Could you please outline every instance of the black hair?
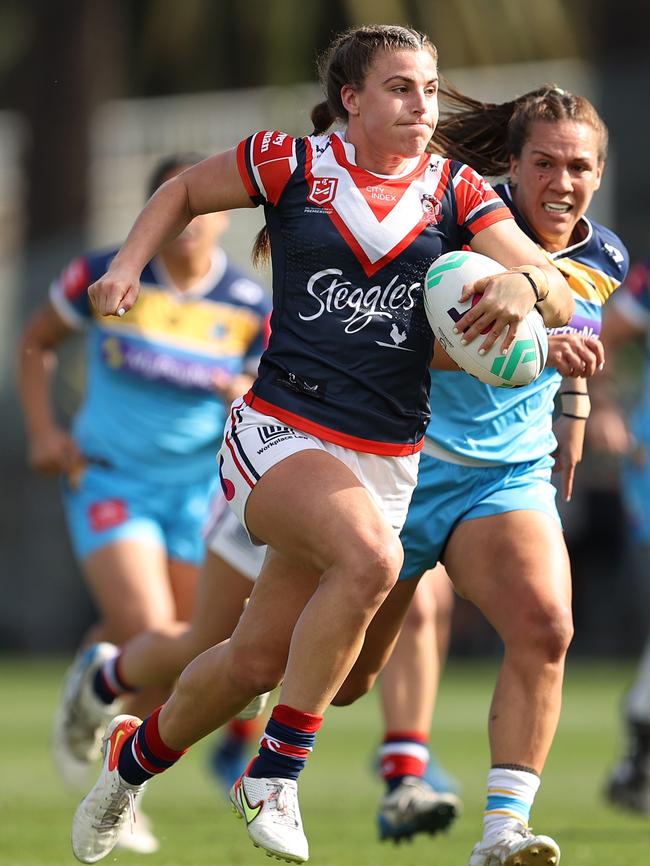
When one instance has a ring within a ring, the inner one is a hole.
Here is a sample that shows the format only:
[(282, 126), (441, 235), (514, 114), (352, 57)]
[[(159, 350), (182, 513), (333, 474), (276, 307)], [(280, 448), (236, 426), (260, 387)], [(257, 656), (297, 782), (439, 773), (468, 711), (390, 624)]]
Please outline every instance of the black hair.
[(187, 151), (168, 155), (160, 159), (154, 166), (150, 173), (146, 188), (148, 197), (151, 197), (163, 182), (180, 169), (193, 165), (203, 160), (205, 157), (199, 153)]

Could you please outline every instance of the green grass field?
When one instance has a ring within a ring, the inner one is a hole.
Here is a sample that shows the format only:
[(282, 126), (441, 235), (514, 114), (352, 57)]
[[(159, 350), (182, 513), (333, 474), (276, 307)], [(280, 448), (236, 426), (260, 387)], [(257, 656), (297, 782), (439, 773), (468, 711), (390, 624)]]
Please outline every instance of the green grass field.
[[(382, 789), (370, 771), (371, 757), (381, 732), (376, 696), (372, 693), (353, 707), (331, 710), (301, 783), (301, 808), (311, 848), (311, 862), (325, 866), (466, 866), (470, 849), (480, 835), (487, 759), (485, 720), (496, 667), (492, 664), (454, 663), (447, 669), (442, 686), (433, 743), (446, 766), (463, 782), (465, 813), (448, 834), (421, 838), (399, 847), (376, 841), (375, 810)], [(631, 675), (628, 666), (574, 663), (569, 666), (562, 721), (533, 814), (533, 828), (555, 837), (562, 846), (562, 866), (647, 866), (650, 861), (650, 821), (610, 809), (601, 798), (602, 779), (618, 751), (620, 696)], [(61, 789), (48, 755), (48, 731), (66, 660), (0, 658), (0, 731), (0, 865), (5, 866), (59, 866), (75, 862), (69, 846), (69, 828), (78, 797)], [(105, 862), (125, 865), (150, 863), (159, 866), (258, 866), (269, 861), (249, 842), (241, 822), (236, 820), (205, 769), (206, 742), (197, 745), (176, 767), (151, 785), (144, 804), (163, 843), (156, 855), (111, 854)]]

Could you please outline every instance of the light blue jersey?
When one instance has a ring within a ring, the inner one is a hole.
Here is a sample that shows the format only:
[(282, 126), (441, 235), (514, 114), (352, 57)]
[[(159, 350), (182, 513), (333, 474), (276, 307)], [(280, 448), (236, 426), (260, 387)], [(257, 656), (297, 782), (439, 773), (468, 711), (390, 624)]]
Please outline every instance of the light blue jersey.
[(116, 250), (88, 255), (71, 263), (49, 291), (53, 306), (70, 326), (87, 331), (87, 380), (84, 399), (72, 429), (82, 453), (95, 462), (117, 469), (140, 481), (177, 485), (202, 481), (215, 474), (215, 456), (220, 445), (227, 409), (216, 395), (215, 384), (243, 371), (254, 374), (266, 340), (269, 306), (265, 290), (231, 266), (222, 250), (215, 250), (210, 272), (188, 292), (176, 291), (160, 259), (155, 259), (143, 270), (141, 292), (135, 307), (122, 317), (96, 317), (88, 300), (87, 287), (105, 272)]
[[(530, 385), (515, 389), (491, 387), (464, 373), (431, 371), (431, 417), (426, 434), (418, 481), (400, 538), (406, 554), (400, 580), (416, 579), (442, 559), (445, 545), (455, 527), (463, 521), (518, 510), (538, 510), (551, 520), (559, 521), (551, 477), (552, 455), (557, 443), (552, 430), (554, 399), (561, 382), (560, 374), (549, 367)], [(626, 276), (629, 261), (627, 251), (615, 234), (582, 217), (582, 240), (567, 249), (547, 255), (565, 275), (576, 301), (575, 313), (565, 328), (551, 329), (548, 333), (568, 332), (599, 336), (602, 305)], [(533, 240), (538, 241), (515, 208), (507, 186), (495, 188), (510, 207), (519, 225)]]
[[(552, 417), (555, 396), (561, 383), (561, 375), (555, 370), (548, 368), (530, 385), (515, 389), (500, 388), (486, 385), (468, 375), (444, 371), (431, 371), (432, 382), (431, 395), (432, 418), (426, 433), (427, 439), (436, 447), (458, 457), (489, 464), (509, 464), (536, 460), (553, 452), (557, 444), (552, 431)], [(573, 332), (596, 336), (600, 334), (602, 305), (626, 276), (629, 261), (627, 251), (617, 236), (601, 225), (582, 218), (584, 239), (564, 250), (547, 255), (562, 270), (573, 291), (576, 307), (570, 322), (561, 328), (550, 329), (549, 333)], [(515, 209), (507, 185), (494, 187), (511, 209), (520, 227), (535, 241), (534, 235)]]

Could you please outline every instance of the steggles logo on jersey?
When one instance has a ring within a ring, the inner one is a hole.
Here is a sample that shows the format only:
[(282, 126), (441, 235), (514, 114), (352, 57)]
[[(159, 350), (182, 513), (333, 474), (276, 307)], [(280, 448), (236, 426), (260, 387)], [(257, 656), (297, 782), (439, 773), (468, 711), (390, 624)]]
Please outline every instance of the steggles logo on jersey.
[(324, 205), (332, 201), (335, 196), (338, 184), (338, 179), (330, 177), (320, 177), (314, 179), (307, 199), (320, 206)]
[[(340, 269), (330, 268), (314, 273), (307, 283), (307, 294), (317, 302), (317, 310), (311, 314), (299, 313), (299, 318), (303, 321), (313, 321), (326, 314), (350, 313), (341, 320), (345, 325), (345, 333), (352, 334), (359, 332), (373, 320), (379, 318), (396, 319), (395, 311), (410, 311), (414, 306), (422, 284), (418, 282), (408, 285), (400, 281), (399, 275), (394, 276), (386, 286), (377, 285), (366, 288), (355, 286), (348, 280), (339, 279), (344, 274)], [(406, 337), (401, 336), (395, 325), (395, 333), (391, 332), (392, 343), (379, 343), (394, 348)]]
[(403, 351), (414, 351), (411, 349), (399, 345), (407, 339), (406, 331), (402, 332), (399, 329), (396, 323), (393, 323), (389, 336), (393, 341), (392, 343), (388, 343), (376, 340), (376, 344), (385, 347), (395, 349), (400, 349)]

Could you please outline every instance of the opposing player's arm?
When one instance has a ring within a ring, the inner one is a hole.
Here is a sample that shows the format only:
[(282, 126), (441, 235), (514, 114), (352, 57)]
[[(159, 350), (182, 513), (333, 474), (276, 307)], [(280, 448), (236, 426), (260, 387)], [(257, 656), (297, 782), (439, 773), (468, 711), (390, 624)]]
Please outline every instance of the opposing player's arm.
[(552, 334), (548, 336), (548, 353), (546, 366), (557, 369), (562, 376), (569, 377), (592, 377), (598, 369), (602, 369), (604, 365), (605, 353), (601, 341), (595, 336), (585, 337), (581, 334), (570, 332), (572, 333)]
[(434, 352), (432, 360), (430, 364), (431, 369), (439, 371), (445, 371), (462, 372), (461, 368), (452, 359), (449, 355), (442, 347), (439, 341), (437, 339), (434, 344)]
[(49, 303), (34, 314), (23, 331), (18, 347), (17, 364), (17, 386), (26, 424), (30, 462), (33, 468), (46, 474), (70, 469), (79, 458), (76, 446), (72, 438), (58, 426), (52, 407), (50, 396), (50, 384), (56, 368), (56, 347), (74, 331)]
[[(502, 220), (478, 232), (471, 241), (472, 249), (496, 260), (512, 273), (523, 272), (517, 279), (527, 281), (536, 305), (548, 327), (556, 327), (566, 324), (572, 315), (575, 305), (571, 291), (563, 275), (546, 257), (536, 244), (522, 232), (513, 220)], [(503, 277), (497, 276), (489, 279), (496, 280)]]
[(196, 215), (242, 207), (252, 207), (253, 203), (245, 188), (237, 167), (236, 150), (232, 150), (208, 158), (189, 168), (162, 184), (145, 205), (106, 274), (90, 286), (89, 293), (92, 303), (101, 315), (119, 315), (131, 308), (137, 297), (140, 275), (144, 267), (163, 246), (177, 236)]

